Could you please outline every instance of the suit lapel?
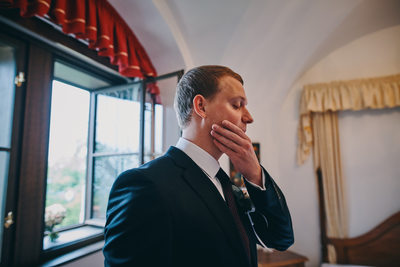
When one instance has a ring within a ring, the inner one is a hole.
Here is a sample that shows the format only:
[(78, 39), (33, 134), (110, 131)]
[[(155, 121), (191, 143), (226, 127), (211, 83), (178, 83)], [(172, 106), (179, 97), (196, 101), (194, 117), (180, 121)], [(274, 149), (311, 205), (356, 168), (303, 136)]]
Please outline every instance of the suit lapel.
[(175, 161), (175, 163), (183, 169), (183, 177), (192, 189), (195, 192), (208, 208), (210, 212), (217, 221), (233, 249), (237, 252), (243, 262), (243, 267), (248, 265), (247, 257), (239, 234), (230, 211), (225, 202), (218, 191), (203, 171), (183, 152), (175, 147), (171, 147), (166, 154)]

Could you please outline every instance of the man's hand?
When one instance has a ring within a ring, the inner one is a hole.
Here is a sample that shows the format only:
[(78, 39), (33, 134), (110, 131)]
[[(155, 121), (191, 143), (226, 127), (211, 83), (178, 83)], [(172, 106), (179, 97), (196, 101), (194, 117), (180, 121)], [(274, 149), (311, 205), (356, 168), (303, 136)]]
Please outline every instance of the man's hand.
[(241, 128), (226, 120), (224, 120), (221, 125), (213, 124), (211, 134), (214, 137), (213, 141), (219, 150), (227, 155), (238, 172), (239, 172), (249, 181), (262, 187), (262, 170), (255, 153), (250, 139)]

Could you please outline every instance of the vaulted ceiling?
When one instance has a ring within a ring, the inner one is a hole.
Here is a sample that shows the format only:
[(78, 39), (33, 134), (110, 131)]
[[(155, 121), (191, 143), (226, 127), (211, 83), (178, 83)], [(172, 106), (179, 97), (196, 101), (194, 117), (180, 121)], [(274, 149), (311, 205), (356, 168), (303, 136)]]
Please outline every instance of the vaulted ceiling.
[(229, 66), (244, 77), (246, 89), (256, 101), (267, 94), (273, 103), (280, 105), (294, 81), (312, 66), (331, 52), (340, 47), (360, 37), (384, 28), (400, 24), (400, 0), (339, 0), (331, 1), (309, 0), (158, 0), (112, 0), (111, 3), (131, 27), (149, 54), (159, 74), (181, 69), (188, 69), (194, 66), (206, 64), (220, 64)]

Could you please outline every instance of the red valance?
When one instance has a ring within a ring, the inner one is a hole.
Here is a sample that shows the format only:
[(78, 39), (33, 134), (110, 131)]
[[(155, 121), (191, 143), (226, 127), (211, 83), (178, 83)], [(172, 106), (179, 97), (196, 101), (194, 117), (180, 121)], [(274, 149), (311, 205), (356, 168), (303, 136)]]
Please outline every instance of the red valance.
[[(61, 26), (64, 33), (69, 34), (73, 34), (77, 38), (87, 40), (89, 44), (89, 48), (97, 50), (99, 56), (106, 56), (110, 58), (111, 64), (118, 65), (119, 71), (122, 75), (129, 77), (137, 77), (141, 78), (158, 76), (152, 63), (145, 50), (129, 27), (107, 0), (0, 0), (0, 5), (20, 9), (20, 14), (22, 17), (45, 16), (55, 23)], [(154, 84), (147, 89), (154, 95), (159, 95), (159, 88)]]

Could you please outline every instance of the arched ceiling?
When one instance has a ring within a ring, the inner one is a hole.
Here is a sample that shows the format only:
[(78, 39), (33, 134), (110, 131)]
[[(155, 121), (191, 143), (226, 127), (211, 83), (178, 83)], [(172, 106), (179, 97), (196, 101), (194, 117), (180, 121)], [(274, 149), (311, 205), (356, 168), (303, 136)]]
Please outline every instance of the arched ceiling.
[(159, 74), (205, 64), (220, 64), (229, 66), (243, 76), (251, 105), (264, 105), (274, 109), (281, 104), (292, 84), (308, 69), (332, 51), (366, 34), (388, 27), (400, 24), (400, 0), (339, 0), (331, 1), (309, 0), (177, 0), (115, 0), (110, 2), (132, 28), (147, 51)]

